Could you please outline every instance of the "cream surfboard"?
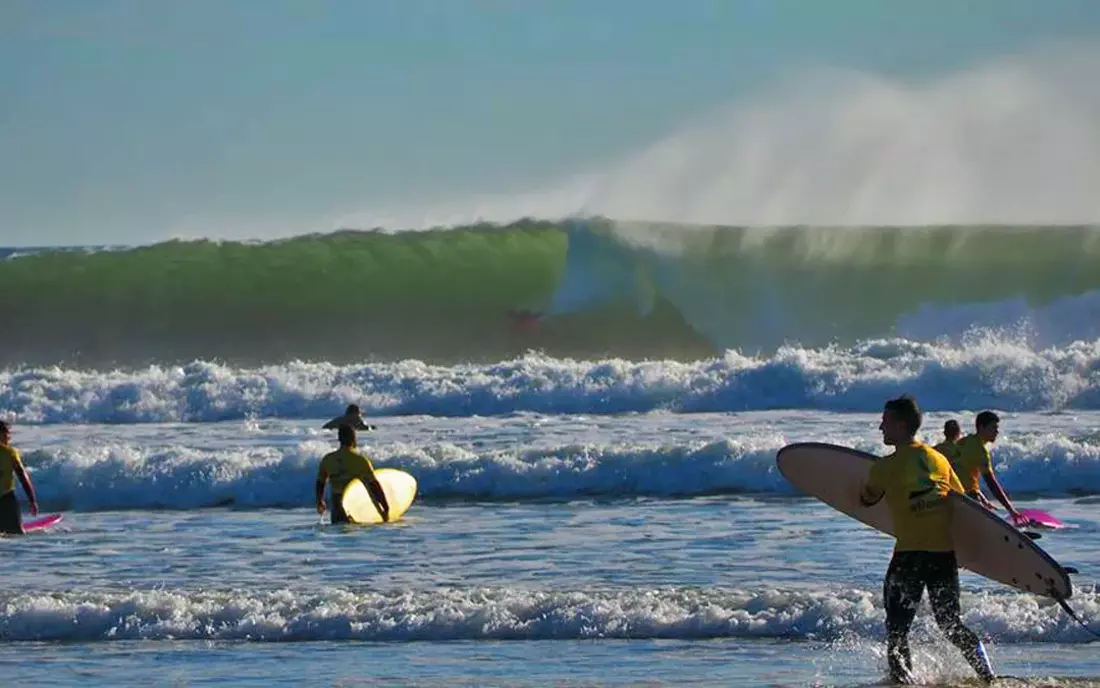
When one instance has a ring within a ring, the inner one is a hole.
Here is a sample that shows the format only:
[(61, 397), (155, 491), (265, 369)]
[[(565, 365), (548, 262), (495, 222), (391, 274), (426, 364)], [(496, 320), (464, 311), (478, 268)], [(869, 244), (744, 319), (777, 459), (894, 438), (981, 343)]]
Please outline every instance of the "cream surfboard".
[[(953, 493), (951, 498), (955, 500), (953, 535), (959, 564), (967, 570), (1026, 592), (1057, 599), (1069, 599), (1072, 595), (1072, 585), (1067, 571), (1028, 536), (970, 498)], [(821, 443), (799, 443), (785, 446), (777, 454), (777, 465), (783, 476), (799, 490), (888, 535), (893, 535), (891, 516), (884, 499), (871, 507), (864, 507), (859, 500), (860, 487), (877, 457), (851, 448)]]
[[(389, 522), (397, 521), (411, 506), (417, 493), (417, 480), (407, 472), (391, 468), (380, 468), (375, 470), (375, 474), (385, 493), (389, 509)], [(345, 512), (352, 522), (359, 524), (374, 524), (384, 522), (364, 484), (358, 479), (353, 479), (344, 490), (341, 502)]]

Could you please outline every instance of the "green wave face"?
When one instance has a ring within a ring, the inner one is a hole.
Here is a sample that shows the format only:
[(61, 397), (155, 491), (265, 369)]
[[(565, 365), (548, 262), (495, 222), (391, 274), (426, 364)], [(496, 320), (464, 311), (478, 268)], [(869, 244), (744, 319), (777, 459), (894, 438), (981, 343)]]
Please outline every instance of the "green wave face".
[[(996, 302), (1021, 297), (1035, 307), (1100, 288), (1100, 230), (1089, 227), (1053, 228), (962, 227), (841, 229), (815, 228), (754, 229), (618, 223), (599, 219), (561, 223), (523, 221), (508, 225), (396, 233), (346, 231), (264, 243), (178, 241), (116, 251), (45, 251), (0, 262), (0, 289), (6, 296), (0, 365), (134, 365), (203, 359), (248, 364), (301, 360), (341, 362), (414, 358), (445, 363), (499, 360), (536, 348), (554, 356), (699, 358), (727, 348), (766, 349), (790, 340), (810, 345), (892, 335), (899, 318), (927, 307)], [(541, 327), (514, 329), (508, 314), (517, 308), (546, 312)]]

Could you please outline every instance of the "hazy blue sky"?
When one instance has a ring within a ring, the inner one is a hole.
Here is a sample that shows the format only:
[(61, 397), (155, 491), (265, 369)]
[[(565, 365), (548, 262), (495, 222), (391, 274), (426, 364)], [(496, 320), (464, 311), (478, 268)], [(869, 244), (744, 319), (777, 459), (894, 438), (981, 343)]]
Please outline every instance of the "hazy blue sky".
[(1045, 41), (1088, 40), (1100, 34), (1100, 3), (1095, 0), (741, 0), (557, 0), (533, 1), (303, 0), (3, 0), (0, 11), (0, 245), (144, 242), (184, 228), (221, 235), (327, 230), (324, 218), (396, 200), (514, 189), (552, 182), (592, 161), (637, 150), (686, 119), (751, 93), (784, 73), (818, 65), (838, 65), (890, 75), (936, 74)]

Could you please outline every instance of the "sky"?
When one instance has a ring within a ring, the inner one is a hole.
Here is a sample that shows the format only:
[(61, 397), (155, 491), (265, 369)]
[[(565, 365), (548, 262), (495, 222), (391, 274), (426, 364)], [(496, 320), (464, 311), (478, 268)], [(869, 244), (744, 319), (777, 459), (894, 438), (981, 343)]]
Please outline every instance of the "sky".
[(1093, 0), (829, 0), (514, 0), (189, 0), (3, 0), (0, 11), (0, 246), (136, 244), (177, 236), (255, 238), (329, 230), (353, 217), (385, 217), (385, 208), (419, 206), (479, 194), (520, 195), (643, 149), (689, 121), (756, 95), (787, 75), (822, 67), (839, 67), (896, 79), (928, 78), (1045, 44), (1100, 42), (1100, 3)]

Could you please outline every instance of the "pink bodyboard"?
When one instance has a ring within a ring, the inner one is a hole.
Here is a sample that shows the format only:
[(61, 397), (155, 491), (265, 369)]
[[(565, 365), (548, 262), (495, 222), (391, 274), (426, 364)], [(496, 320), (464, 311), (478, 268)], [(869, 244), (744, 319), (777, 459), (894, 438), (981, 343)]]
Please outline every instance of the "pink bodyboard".
[(1037, 527), (1043, 527), (1053, 529), (1067, 528), (1072, 526), (1063, 522), (1046, 512), (1036, 509), (1019, 509), (1019, 513), (1028, 520), (1028, 526)]
[(63, 520), (63, 514), (53, 514), (46, 516), (24, 521), (23, 528), (25, 532), (30, 532), (36, 530), (47, 528)]

